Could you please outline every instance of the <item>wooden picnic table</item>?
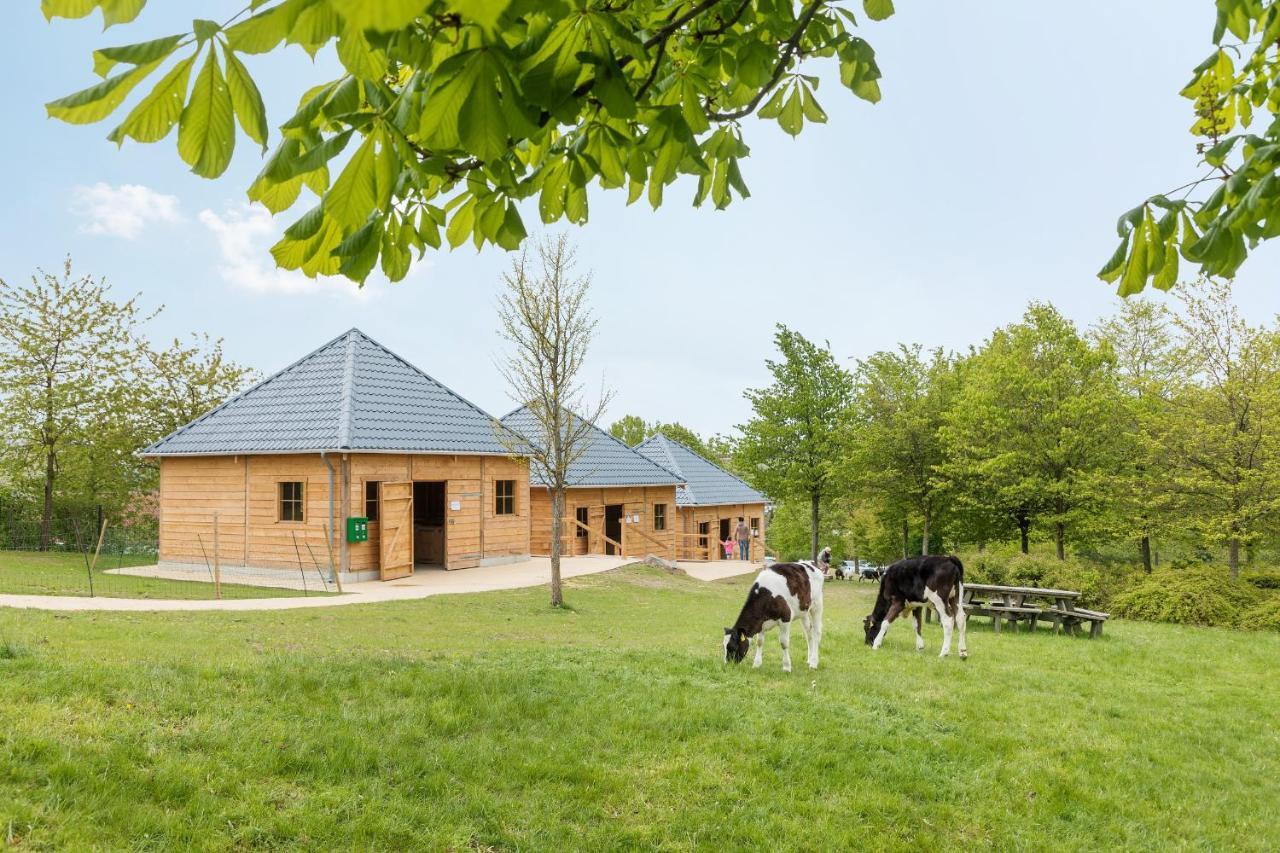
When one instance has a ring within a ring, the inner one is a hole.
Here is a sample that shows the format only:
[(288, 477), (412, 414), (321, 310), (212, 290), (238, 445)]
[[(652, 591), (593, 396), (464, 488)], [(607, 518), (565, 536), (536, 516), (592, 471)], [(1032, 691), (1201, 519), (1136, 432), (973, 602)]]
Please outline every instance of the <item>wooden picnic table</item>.
[(1040, 619), (1052, 622), (1055, 632), (1066, 631), (1074, 634), (1082, 623), (1089, 622), (1091, 638), (1101, 635), (1103, 623), (1109, 618), (1108, 614), (1076, 607), (1075, 603), (1082, 593), (1078, 591), (1044, 588), (965, 583), (962, 603), (968, 615), (991, 616), (995, 632), (999, 632), (1004, 619), (1014, 626), (1021, 622), (1027, 622), (1033, 631)]

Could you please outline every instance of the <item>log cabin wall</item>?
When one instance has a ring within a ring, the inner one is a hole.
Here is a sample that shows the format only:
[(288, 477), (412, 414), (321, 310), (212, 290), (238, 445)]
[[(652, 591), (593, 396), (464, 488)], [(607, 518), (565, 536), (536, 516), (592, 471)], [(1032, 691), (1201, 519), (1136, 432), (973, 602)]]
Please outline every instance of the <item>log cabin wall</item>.
[[(218, 554), (222, 564), (297, 569), (298, 563), (328, 565), (329, 469), (318, 454), (187, 457), (161, 457), (159, 555), (163, 561), (198, 563), (213, 559), (213, 517), (218, 514)], [(455, 569), (525, 558), (529, 553), (528, 473), (525, 461), (504, 456), (357, 454), (348, 455), (348, 515), (363, 516), (367, 481), (446, 481), (446, 568)], [(348, 570), (356, 573), (379, 570), (379, 523), (372, 522), (367, 543), (348, 543)], [(335, 472), (333, 561), (338, 564), (346, 525), (343, 509), (341, 454), (329, 454)], [(301, 522), (280, 519), (280, 482), (303, 482), (304, 513)], [(515, 480), (514, 513), (497, 514), (496, 481)]]
[[(718, 541), (721, 520), (730, 519), (730, 536), (740, 516), (750, 525), (753, 519), (758, 519), (759, 536), (752, 539), (749, 555), (752, 561), (762, 561), (766, 553), (765, 504), (728, 504), (723, 505), (689, 506), (681, 507), (679, 513), (679, 529), (687, 535), (680, 537), (680, 558), (694, 560), (723, 559), (723, 550)], [(696, 537), (700, 523), (709, 523), (708, 545), (704, 549)]]
[[(567, 490), (562, 541), (562, 555), (606, 554), (606, 544), (602, 537), (605, 520), (605, 505), (619, 505), (623, 506), (622, 541), (626, 556), (643, 557), (650, 553), (669, 558), (677, 545), (676, 534), (679, 522), (675, 500), (675, 486), (602, 487), (572, 488)], [(549, 489), (533, 485), (529, 490), (531, 554), (546, 555), (550, 554), (552, 501)], [(580, 508), (586, 510), (591, 531), (585, 536), (579, 536), (574, 521)], [(656, 529), (654, 507), (659, 504), (665, 505), (665, 530)]]

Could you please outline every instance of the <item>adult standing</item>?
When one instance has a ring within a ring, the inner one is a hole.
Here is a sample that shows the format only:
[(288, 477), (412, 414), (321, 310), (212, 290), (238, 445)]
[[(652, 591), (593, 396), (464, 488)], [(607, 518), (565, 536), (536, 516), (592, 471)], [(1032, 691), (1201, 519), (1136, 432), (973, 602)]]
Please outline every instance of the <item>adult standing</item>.
[(744, 561), (749, 561), (751, 532), (743, 517), (739, 517), (735, 532), (735, 537), (739, 545), (740, 559)]

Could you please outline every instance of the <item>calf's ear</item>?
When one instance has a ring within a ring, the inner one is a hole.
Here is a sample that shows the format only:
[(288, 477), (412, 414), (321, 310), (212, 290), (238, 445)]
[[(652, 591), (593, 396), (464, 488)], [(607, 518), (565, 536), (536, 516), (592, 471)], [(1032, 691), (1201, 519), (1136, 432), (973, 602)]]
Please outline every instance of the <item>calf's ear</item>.
[(724, 634), (727, 636), (732, 634), (732, 629), (728, 627), (724, 627)]

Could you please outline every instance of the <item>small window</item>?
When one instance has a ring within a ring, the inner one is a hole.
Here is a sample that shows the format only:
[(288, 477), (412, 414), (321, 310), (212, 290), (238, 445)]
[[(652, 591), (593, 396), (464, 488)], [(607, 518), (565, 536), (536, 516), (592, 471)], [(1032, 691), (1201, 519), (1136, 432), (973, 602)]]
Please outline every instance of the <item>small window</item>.
[(751, 535), (758, 538), (760, 529), (760, 521), (759, 517), (752, 517), (750, 520)]
[(379, 507), (380, 481), (367, 481), (365, 485), (365, 516), (369, 522), (378, 521), (379, 517)]
[(576, 537), (583, 539), (588, 538), (588, 531), (586, 527), (589, 522), (588, 507), (578, 507), (575, 511), (575, 518), (579, 524), (575, 525)]
[(662, 531), (666, 530), (666, 512), (667, 506), (663, 503), (654, 504), (653, 513), (653, 527), (655, 531)]
[(282, 482), (278, 483), (279, 491), (279, 521), (300, 522), (304, 521), (304, 484), (300, 482)]
[(495, 515), (510, 515), (515, 513), (515, 480), (496, 480), (495, 485)]

